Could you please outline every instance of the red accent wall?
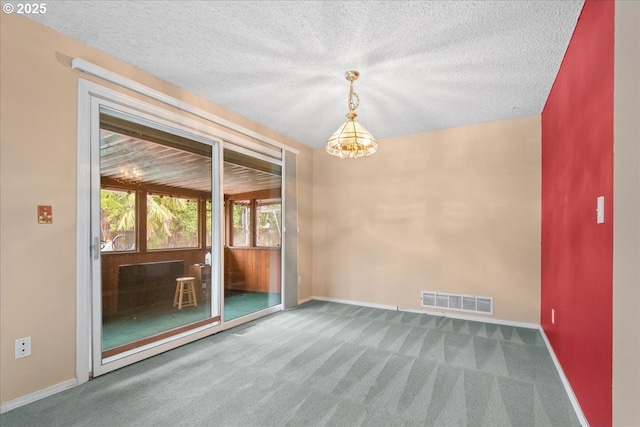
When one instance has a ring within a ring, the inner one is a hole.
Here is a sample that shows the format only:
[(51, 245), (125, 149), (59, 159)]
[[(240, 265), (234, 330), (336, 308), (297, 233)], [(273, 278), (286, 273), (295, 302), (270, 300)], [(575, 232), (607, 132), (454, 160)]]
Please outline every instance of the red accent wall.
[[(614, 49), (614, 1), (586, 0), (572, 38), (542, 114), (541, 289), (541, 324), (591, 426), (608, 426), (612, 424), (612, 280), (613, 258), (613, 109)], [(596, 198), (605, 195), (605, 224), (596, 224)], [(551, 309), (555, 309), (555, 325), (551, 320)]]

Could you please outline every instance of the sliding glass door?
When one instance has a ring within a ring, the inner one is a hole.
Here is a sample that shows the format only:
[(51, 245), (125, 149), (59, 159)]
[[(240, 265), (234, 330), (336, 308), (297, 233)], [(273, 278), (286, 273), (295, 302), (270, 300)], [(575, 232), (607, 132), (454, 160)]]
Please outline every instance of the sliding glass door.
[(140, 354), (159, 345), (180, 341), (197, 331), (220, 324), (220, 245), (214, 234), (220, 223), (220, 194), (217, 188), (219, 165), (216, 143), (183, 130), (103, 106), (99, 115), (98, 143), (92, 153), (99, 172), (92, 173), (92, 203), (94, 239), (101, 249), (95, 255), (94, 274), (93, 370), (96, 375), (140, 358)]
[(282, 304), (281, 256), (283, 229), (282, 218), (282, 171), (281, 160), (245, 150), (241, 153), (230, 149), (224, 149), (224, 172), (223, 189), (225, 208), (226, 235), (224, 254), (224, 321), (229, 322)]

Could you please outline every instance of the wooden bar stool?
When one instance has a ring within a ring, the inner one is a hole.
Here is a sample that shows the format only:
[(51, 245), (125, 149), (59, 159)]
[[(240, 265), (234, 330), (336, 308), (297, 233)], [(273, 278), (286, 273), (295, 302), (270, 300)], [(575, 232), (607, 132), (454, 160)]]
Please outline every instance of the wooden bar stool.
[[(193, 306), (197, 307), (197, 301), (195, 287), (195, 277), (181, 277), (176, 279), (176, 289), (175, 293), (173, 307), (178, 306), (178, 309), (181, 309), (182, 307)], [(186, 294), (186, 302), (184, 297)]]

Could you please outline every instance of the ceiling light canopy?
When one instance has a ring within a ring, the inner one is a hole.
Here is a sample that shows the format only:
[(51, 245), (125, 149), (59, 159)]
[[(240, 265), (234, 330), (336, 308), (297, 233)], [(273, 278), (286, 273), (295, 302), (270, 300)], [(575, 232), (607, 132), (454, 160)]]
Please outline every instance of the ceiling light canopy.
[(327, 143), (326, 150), (329, 154), (337, 156), (343, 159), (350, 158), (354, 159), (370, 155), (377, 151), (378, 144), (375, 138), (359, 123), (354, 120), (357, 116), (355, 110), (359, 105), (359, 98), (353, 87), (353, 82), (359, 78), (359, 71), (352, 70), (345, 73), (345, 77), (350, 83), (350, 90), (348, 100), (349, 111), (346, 115), (348, 121), (343, 124), (332, 134)]

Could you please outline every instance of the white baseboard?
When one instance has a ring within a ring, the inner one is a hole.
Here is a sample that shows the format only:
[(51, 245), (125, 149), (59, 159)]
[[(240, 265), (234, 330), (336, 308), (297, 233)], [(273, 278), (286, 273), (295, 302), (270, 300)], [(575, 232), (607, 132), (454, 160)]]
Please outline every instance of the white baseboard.
[(542, 336), (563, 384), (566, 391), (576, 414), (582, 427), (589, 427), (589, 424), (584, 414), (581, 409), (580, 405), (564, 372), (556, 355), (541, 325), (539, 328), (539, 330)]
[(455, 312), (436, 311), (411, 309), (397, 308), (401, 311), (445, 317), (463, 320), (474, 321), (509, 326), (519, 327), (531, 329), (539, 329), (540, 325), (536, 323), (531, 323), (499, 319), (489, 317), (460, 314)]
[(375, 308), (397, 311), (398, 307), (396, 306), (364, 302), (360, 301), (331, 298), (315, 296), (310, 299), (330, 302), (341, 303), (345, 304), (361, 306)]
[(300, 305), (310, 301), (314, 299), (313, 297), (308, 297), (304, 299), (299, 300), (301, 299), (298, 300), (298, 304)]
[(365, 302), (359, 301), (325, 297), (319, 296), (314, 296), (304, 300), (304, 302), (311, 300), (315, 300), (339, 303), (375, 308), (397, 311), (409, 312), (421, 314), (427, 314), (437, 316), (453, 318), (463, 320), (467, 320), (510, 326), (520, 327), (539, 330), (540, 324), (506, 320), (491, 318), (480, 316), (467, 315), (450, 312), (444, 312), (412, 309), (402, 308), (397, 306)]
[(4, 413), (17, 408), (63, 391), (74, 387), (78, 384), (75, 378), (37, 391), (0, 404), (0, 413)]

